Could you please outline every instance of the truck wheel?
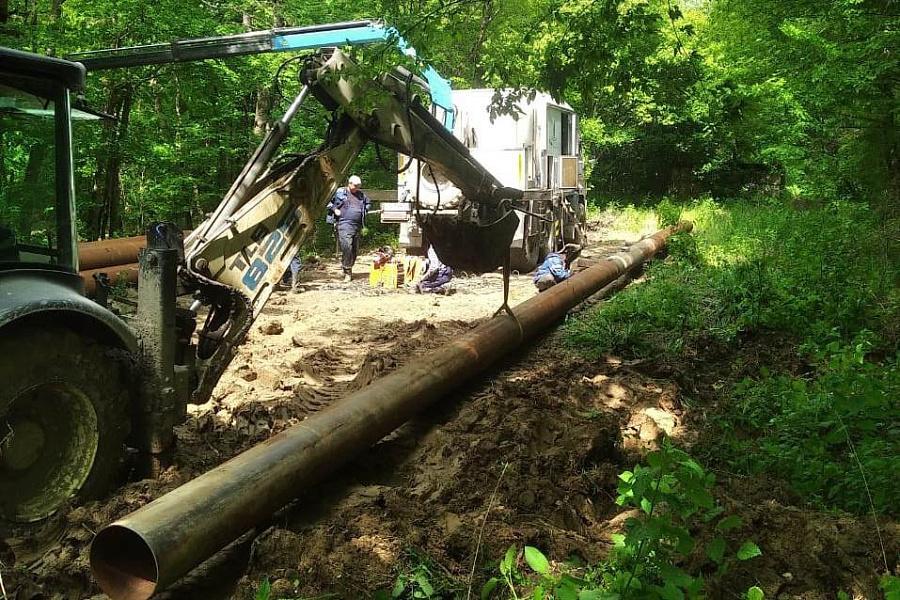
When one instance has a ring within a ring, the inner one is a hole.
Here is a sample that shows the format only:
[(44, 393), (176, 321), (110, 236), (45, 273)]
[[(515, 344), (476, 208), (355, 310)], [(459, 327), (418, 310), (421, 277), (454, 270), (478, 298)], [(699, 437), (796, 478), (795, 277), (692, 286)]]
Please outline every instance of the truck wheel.
[(128, 416), (128, 396), (124, 384), (124, 365), (114, 357), (111, 349), (62, 327), (14, 326), (0, 333), (0, 457), (0, 530), (44, 520), (72, 501), (86, 500), (103, 494), (118, 473), (124, 454), (124, 442), (130, 428)]

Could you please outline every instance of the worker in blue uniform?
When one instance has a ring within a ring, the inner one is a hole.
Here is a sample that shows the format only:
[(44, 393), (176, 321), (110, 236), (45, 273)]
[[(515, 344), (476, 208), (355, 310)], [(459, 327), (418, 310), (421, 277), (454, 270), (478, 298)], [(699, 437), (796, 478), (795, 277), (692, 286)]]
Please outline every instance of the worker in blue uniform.
[(371, 201), (361, 189), (361, 180), (358, 176), (354, 175), (349, 178), (347, 186), (338, 189), (333, 198), (327, 207), (327, 223), (335, 225), (339, 245), (341, 252), (341, 261), (344, 278), (344, 282), (350, 282), (352, 277), (352, 270), (357, 258), (360, 239), (364, 225), (366, 214), (371, 209)]
[(442, 263), (435, 250), (432, 244), (427, 251), (427, 268), (421, 279), (415, 288), (418, 293), (434, 293), (445, 294), (449, 293), (450, 289), (448, 285), (453, 276), (453, 272), (452, 268)]
[(580, 247), (574, 244), (567, 244), (563, 249), (558, 252), (554, 252), (548, 253), (542, 263), (536, 270), (533, 277), (533, 282), (540, 293), (556, 284), (569, 278), (573, 274), (569, 267), (580, 251)]

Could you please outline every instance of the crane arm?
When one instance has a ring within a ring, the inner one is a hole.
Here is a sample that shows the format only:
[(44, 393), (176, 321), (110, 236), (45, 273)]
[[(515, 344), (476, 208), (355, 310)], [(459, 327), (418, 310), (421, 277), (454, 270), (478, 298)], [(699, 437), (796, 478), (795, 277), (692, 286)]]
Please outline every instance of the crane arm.
[[(415, 54), (396, 29), (386, 26), (379, 20), (361, 20), (357, 21), (270, 29), (225, 36), (217, 36), (82, 52), (66, 57), (70, 60), (82, 63), (88, 71), (189, 62), (277, 52), (312, 50), (327, 47), (358, 46), (392, 41), (405, 53)], [(427, 66), (422, 73), (433, 102), (444, 110), (443, 126), (452, 131), (454, 115), (451, 84), (432, 67)]]
[(250, 178), (242, 202), (230, 202), (227, 198), (210, 219), (196, 229), (199, 233), (186, 241), (184, 277), (201, 291), (212, 308), (200, 335), (198, 358), (209, 362), (195, 397), (203, 402), (280, 280), (290, 261), (310, 235), (339, 183), (345, 180), (360, 151), (369, 140), (421, 160), (456, 184), (465, 193), (467, 201), (452, 219), (432, 222), (433, 240), (443, 260), (452, 266), (480, 273), (501, 265), (519, 220), (509, 203), (522, 197), (522, 191), (503, 187), (413, 94), (408, 74), (391, 73), (376, 81), (362, 79), (354, 63), (338, 49), (317, 52), (307, 60), (302, 76), (306, 87), (297, 100), (307, 97), (306, 90), (335, 112), (323, 144), (316, 151), (270, 167), (258, 177)]

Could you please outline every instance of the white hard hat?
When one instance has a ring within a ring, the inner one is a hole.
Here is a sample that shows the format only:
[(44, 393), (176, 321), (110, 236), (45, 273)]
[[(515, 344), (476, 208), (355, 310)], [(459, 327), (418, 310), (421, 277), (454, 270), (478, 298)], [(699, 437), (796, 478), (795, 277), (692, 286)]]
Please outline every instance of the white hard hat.
[(361, 179), (357, 175), (353, 175), (349, 177), (348, 183), (357, 186), (361, 186)]

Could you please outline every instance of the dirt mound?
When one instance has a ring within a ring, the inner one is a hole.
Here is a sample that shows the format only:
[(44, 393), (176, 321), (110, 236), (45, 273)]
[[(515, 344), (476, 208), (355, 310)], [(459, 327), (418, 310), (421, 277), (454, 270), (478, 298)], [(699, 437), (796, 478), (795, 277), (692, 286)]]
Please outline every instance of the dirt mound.
[(766, 482), (759, 477), (726, 481), (722, 488), (728, 510), (743, 517), (743, 527), (733, 535), (737, 539), (753, 539), (762, 549), (763, 555), (749, 562), (736, 564), (711, 591), (713, 597), (727, 597), (733, 590), (745, 590), (754, 585), (761, 587), (768, 598), (800, 598), (804, 600), (830, 600), (837, 591), (844, 591), (852, 598), (880, 598), (877, 572), (884, 572), (885, 559), (893, 569), (900, 551), (900, 526), (882, 519), (880, 541), (871, 518), (832, 514), (789, 506), (771, 499), (748, 503), (751, 498), (765, 496)]
[(497, 559), (509, 544), (533, 544), (557, 559), (577, 557), (585, 561), (599, 560), (608, 550), (609, 534), (620, 526), (613, 503), (617, 474), (638, 455), (631, 451), (653, 443), (643, 428), (629, 428), (632, 415), (647, 415), (650, 405), (668, 416), (655, 429), (677, 435), (679, 418), (666, 410), (671, 390), (635, 373), (626, 372), (615, 360), (587, 363), (556, 347), (545, 347), (526, 356), (524, 366), (494, 374), (488, 383), (459, 394), (389, 437), (313, 497), (299, 503), (300, 508), (285, 517), (286, 522), (261, 538), (243, 586), (243, 597), (252, 597), (249, 591), (262, 576), (277, 580), (287, 596), (333, 593), (340, 597), (365, 597), (374, 590), (391, 586), (402, 559), (411, 552), (426, 557), (452, 580), (466, 582), (482, 523), (485, 528), (480, 556), (482, 569)]

